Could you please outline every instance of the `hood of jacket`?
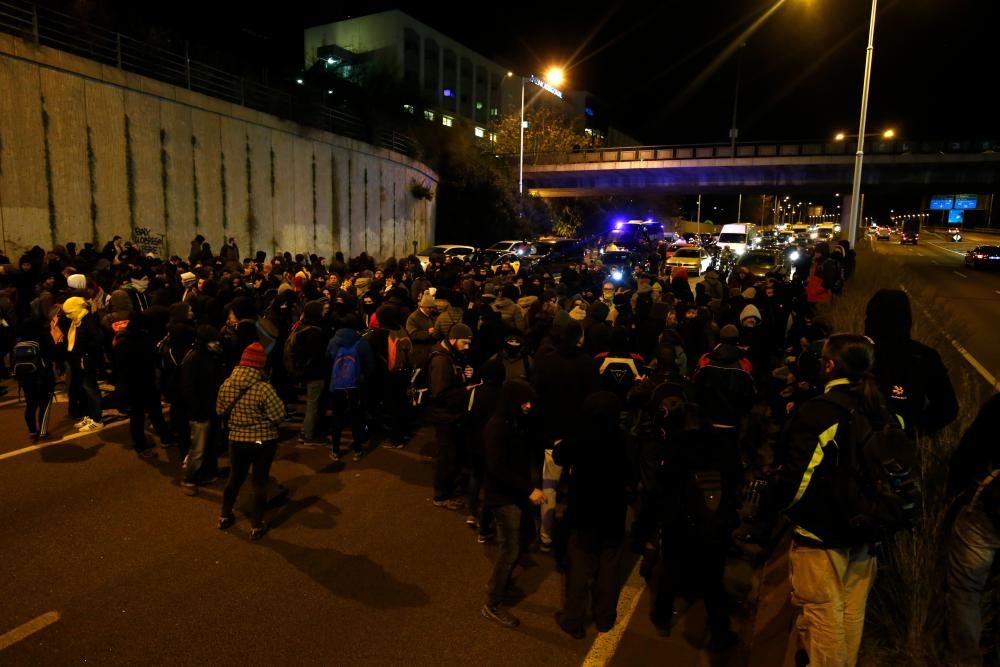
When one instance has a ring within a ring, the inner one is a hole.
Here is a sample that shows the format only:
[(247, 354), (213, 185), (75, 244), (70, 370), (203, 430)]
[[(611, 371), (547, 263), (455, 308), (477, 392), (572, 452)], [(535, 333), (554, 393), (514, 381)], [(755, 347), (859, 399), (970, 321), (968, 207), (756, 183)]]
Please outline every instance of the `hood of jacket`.
[(353, 329), (349, 328), (340, 328), (334, 333), (333, 342), (339, 347), (351, 347), (360, 339), (360, 335)]
[(738, 346), (728, 343), (720, 343), (708, 355), (709, 361), (724, 365), (730, 365), (737, 364), (742, 356), (742, 352)]

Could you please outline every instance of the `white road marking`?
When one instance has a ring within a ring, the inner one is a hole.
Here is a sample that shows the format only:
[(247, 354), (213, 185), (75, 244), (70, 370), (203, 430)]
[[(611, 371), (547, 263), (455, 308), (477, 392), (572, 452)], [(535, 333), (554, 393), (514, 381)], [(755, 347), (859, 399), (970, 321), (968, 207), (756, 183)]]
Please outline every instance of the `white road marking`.
[(931, 263), (935, 265), (941, 265), (935, 260), (931, 260)]
[(582, 663), (582, 667), (603, 667), (610, 663), (620, 643), (645, 589), (645, 583), (640, 574), (640, 561), (636, 562), (624, 586), (619, 599), (617, 611), (617, 619), (614, 626), (609, 632), (599, 633)]
[(44, 442), (13, 451), (0, 454), (0, 461), (49, 447), (99, 433), (107, 429), (128, 424), (128, 419), (107, 424), (96, 430), (92, 431), (74, 433), (66, 436), (60, 439)]
[(995, 290), (995, 293), (999, 295), (1000, 295), (1000, 290)]
[(910, 296), (911, 302), (917, 306), (930, 322), (934, 324), (953, 347), (986, 381), (993, 389), (997, 388), (997, 379), (970, 353), (956, 340), (941, 327), (937, 324), (937, 319), (933, 317), (929, 310), (926, 308), (909, 293), (903, 285), (900, 285), (901, 290), (905, 292)]
[(51, 611), (44, 614), (16, 628), (15, 628), (0, 636), (0, 651), (9, 647), (52, 624), (60, 620), (60, 614), (55, 611)]
[(968, 276), (956, 270), (952, 272), (955, 273), (955, 274), (963, 278), (967, 278)]
[(964, 252), (953, 250), (933, 243), (929, 245), (939, 249), (946, 252), (965, 257), (966, 253)]

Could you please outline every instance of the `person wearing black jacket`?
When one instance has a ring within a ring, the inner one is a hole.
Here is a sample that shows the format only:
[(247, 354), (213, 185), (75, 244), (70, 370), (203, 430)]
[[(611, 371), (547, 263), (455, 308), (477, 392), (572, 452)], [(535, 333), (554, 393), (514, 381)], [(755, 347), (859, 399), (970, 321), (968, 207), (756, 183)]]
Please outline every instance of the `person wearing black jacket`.
[(997, 551), (1000, 547), (1000, 481), (995, 473), (1000, 467), (1000, 442), (997, 437), (1000, 427), (1000, 394), (995, 394), (982, 407), (978, 415), (963, 436), (951, 460), (949, 485), (952, 493), (962, 493), (962, 506), (955, 519), (948, 555), (946, 609), (949, 665), (982, 665), (983, 652), (980, 644), (983, 624), (982, 601), (987, 590)]
[(565, 469), (570, 469), (566, 522), (570, 530), (565, 605), (557, 617), (559, 627), (575, 638), (583, 638), (592, 601), (593, 618), (599, 631), (607, 633), (615, 624), (620, 585), (620, 571), (623, 548), (627, 507), (627, 494), (630, 478), (625, 435), (619, 427), (619, 417), (622, 406), (618, 396), (612, 392), (602, 391), (590, 394), (582, 404), (583, 422), (573, 435), (559, 442), (553, 449), (553, 457), (556, 463)]
[(486, 474), (484, 506), (492, 511), (496, 522), (499, 545), (499, 553), (488, 584), (486, 603), (481, 610), (483, 616), (505, 627), (513, 628), (519, 626), (519, 620), (502, 607), (513, 570), (522, 552), (527, 546), (535, 529), (529, 513), (530, 505), (542, 505), (545, 495), (532, 482), (532, 448), (526, 421), (531, 411), (535, 395), (529, 384), (514, 379), (504, 384), (498, 409), (487, 425), (485, 432)]
[(133, 311), (130, 315), (128, 326), (117, 334), (112, 353), (112, 360), (117, 376), (123, 377), (128, 387), (130, 430), (134, 449), (143, 458), (152, 458), (156, 455), (145, 435), (145, 419), (148, 415), (164, 448), (173, 444), (163, 414), (156, 378), (157, 352), (154, 339), (151, 334), (148, 315), (140, 311)]
[(759, 513), (766, 514), (783, 509), (795, 526), (790, 557), (793, 603), (802, 610), (796, 625), (801, 646), (813, 665), (855, 665), (860, 647), (867, 597), (875, 578), (875, 556), (870, 550), (871, 535), (853, 525), (852, 507), (845, 507), (838, 486), (839, 475), (848, 474), (837, 467), (850, 461), (852, 457), (837, 455), (851, 445), (851, 414), (838, 402), (848, 402), (865, 416), (874, 430), (891, 425), (891, 418), (871, 374), (875, 363), (875, 346), (864, 335), (838, 334), (828, 338), (822, 352), (822, 367), (827, 380), (824, 394), (836, 394), (836, 398), (818, 397), (806, 402), (791, 419), (783, 432), (777, 456), (782, 466), (769, 484)]
[(33, 342), (37, 344), (39, 357), (34, 370), (15, 372), (15, 376), (23, 393), (26, 405), (24, 415), (29, 434), (33, 439), (47, 438), (49, 413), (53, 402), (55, 381), (54, 368), (55, 347), (49, 329), (49, 323), (39, 318), (29, 317), (20, 323), (17, 342)]
[(698, 404), (705, 410), (712, 425), (718, 429), (734, 430), (739, 428), (743, 419), (749, 412), (756, 397), (756, 388), (751, 372), (751, 368), (737, 344), (739, 333), (733, 325), (726, 325), (720, 333), (720, 343), (699, 361), (699, 367), (694, 375), (694, 385)]
[(495, 537), (492, 512), (483, 505), (480, 498), (486, 472), (485, 429), (488, 422), (496, 412), (500, 401), (503, 384), (506, 378), (504, 365), (499, 360), (489, 360), (478, 370), (482, 384), (471, 388), (466, 419), (466, 448), (471, 471), (468, 490), (467, 509), (467, 524), (478, 529), (478, 543), (486, 543)]
[(464, 509), (464, 502), (454, 497), (458, 464), (461, 420), (467, 408), (469, 388), (468, 383), (472, 376), (472, 368), (466, 364), (465, 357), (471, 345), (472, 331), (467, 325), (459, 323), (452, 326), (447, 338), (434, 347), (428, 362), (430, 405), (430, 420), (434, 424), (438, 450), (435, 462), (433, 505), (455, 511)]
[(180, 401), (190, 422), (191, 445), (183, 485), (191, 496), (196, 494), (197, 485), (206, 483), (213, 479), (217, 472), (219, 421), (214, 409), (219, 389), (228, 375), (219, 339), (218, 331), (210, 325), (203, 325), (197, 328), (197, 336), (192, 353), (185, 357), (180, 368)]
[(291, 346), (286, 356), (292, 360), (292, 368), (288, 369), (292, 376), (302, 381), (306, 391), (306, 404), (302, 431), (299, 440), (304, 443), (313, 444), (321, 444), (317, 430), (325, 385), (328, 372), (325, 354), (330, 338), (330, 333), (323, 316), (323, 303), (319, 301), (310, 301), (304, 305), (301, 319), (293, 328), (289, 338), (285, 344)]
[(901, 290), (883, 289), (874, 294), (866, 307), (865, 334), (874, 340), (876, 352), (875, 374), (880, 389), (887, 400), (891, 412), (903, 418), (905, 431), (912, 436), (916, 434), (929, 435), (936, 433), (955, 420), (958, 415), (958, 403), (946, 368), (937, 352), (931, 348), (911, 339), (912, 314), (909, 296)]

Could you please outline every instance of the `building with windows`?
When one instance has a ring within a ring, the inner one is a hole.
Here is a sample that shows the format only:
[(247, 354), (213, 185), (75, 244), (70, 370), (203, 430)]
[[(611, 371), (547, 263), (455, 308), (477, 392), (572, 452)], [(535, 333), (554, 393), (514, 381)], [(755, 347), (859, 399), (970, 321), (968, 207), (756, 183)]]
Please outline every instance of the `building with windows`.
[[(449, 126), (469, 126), (478, 138), (492, 139), (491, 125), (507, 114), (520, 114), (522, 79), (504, 67), (397, 9), (308, 28), (304, 31), (305, 65), (307, 69), (319, 64), (342, 78), (363, 81), (366, 72), (374, 68), (393, 73), (407, 90), (413, 91), (414, 101), (404, 106), (404, 110), (415, 115), (422, 114), (425, 120)], [(544, 104), (571, 117), (582, 119), (583, 125), (598, 143), (610, 135), (604, 107), (589, 93), (556, 90), (536, 77), (528, 76), (523, 79), (526, 96), (534, 104)]]

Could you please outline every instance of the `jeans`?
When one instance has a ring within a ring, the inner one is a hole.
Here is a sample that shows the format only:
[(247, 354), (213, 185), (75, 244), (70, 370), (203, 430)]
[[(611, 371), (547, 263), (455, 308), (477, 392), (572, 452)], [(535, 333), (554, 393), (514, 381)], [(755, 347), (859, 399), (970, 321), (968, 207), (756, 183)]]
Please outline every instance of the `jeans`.
[(435, 425), (435, 432), (437, 444), (437, 455), (435, 459), (434, 490), (434, 500), (445, 500), (454, 497), (458, 471), (459, 447), (459, 430), (457, 425), (453, 423), (440, 423)]
[(331, 393), (332, 413), (332, 450), (336, 453), (340, 452), (341, 433), (348, 422), (350, 422), (353, 438), (352, 450), (359, 453), (363, 450), (367, 437), (367, 427), (365, 421), (365, 416), (361, 398), (362, 394), (360, 389), (352, 389), (350, 390), (336, 390)]
[(311, 442), (315, 440), (317, 436), (316, 429), (319, 418), (322, 401), (322, 396), (325, 386), (325, 381), (321, 379), (319, 380), (310, 380), (305, 383), (306, 395), (306, 402), (304, 419), (302, 433), (304, 439)]
[(192, 444), (191, 422), (187, 412), (181, 407), (180, 401), (176, 401), (171, 404), (170, 416), (168, 424), (169, 431), (178, 445), (179, 453), (182, 458), (189, 454)]
[(161, 404), (159, 398), (155, 393), (137, 394), (133, 392), (130, 396), (129, 416), (131, 436), (135, 452), (141, 452), (149, 448), (149, 444), (145, 434), (145, 418), (147, 414), (154, 428), (162, 443), (170, 443), (172, 439), (168, 428), (163, 416)]
[(551, 544), (553, 540), (555, 520), (555, 513), (557, 502), (557, 493), (562, 473), (562, 467), (554, 462), (552, 449), (545, 449), (542, 473), (542, 489), (545, 501), (541, 509), (541, 518), (540, 539), (543, 544)]
[(981, 604), (989, 579), (996, 552), (1000, 547), (1000, 535), (992, 519), (979, 509), (968, 510), (964, 508), (956, 518), (952, 533), (952, 539), (948, 554), (947, 589), (946, 597), (947, 613), (947, 633), (950, 658), (957, 665), (981, 665), (983, 656), (980, 644), (982, 629)]
[(487, 594), (487, 606), (495, 608), (502, 604), (512, 572), (518, 561), (522, 546), (521, 539), (523, 514), (521, 508), (515, 505), (504, 505), (492, 508), (496, 523), (499, 547), (499, 553), (494, 565), (493, 571), (488, 583)]
[(98, 423), (102, 421), (101, 397), (98, 384), (96, 371), (82, 369), (74, 366), (71, 371), (69, 389), (69, 413), (71, 417), (88, 417)]
[(191, 444), (188, 456), (188, 462), (185, 477), (185, 483), (196, 483), (209, 477), (217, 472), (217, 453), (214, 440), (215, 432), (213, 421), (190, 421), (189, 425), (191, 437)]
[(46, 436), (48, 432), (48, 421), (54, 396), (51, 385), (43, 386), (26, 382), (21, 386), (26, 404), (24, 416), (29, 433), (36, 433), (41, 436)]
[(230, 441), (230, 462), (231, 470), (229, 480), (224, 491), (221, 516), (230, 516), (241, 488), (252, 468), (253, 508), (250, 514), (251, 526), (256, 529), (262, 525), (267, 498), (267, 487), (270, 470), (277, 448), (277, 441), (272, 440), (261, 444)]
[(852, 667), (856, 664), (863, 631), (866, 601), (875, 578), (876, 560), (866, 546), (841, 549), (825, 549), (799, 545), (793, 542), (790, 553), (790, 568), (793, 604), (801, 609), (796, 624), (800, 645), (806, 652), (812, 667)]
[(565, 605), (560, 623), (569, 630), (585, 629), (587, 623), (588, 611), (592, 609), (594, 621), (599, 631), (608, 631), (616, 622), (618, 600), (621, 588), (621, 568), (623, 553), (623, 542), (619, 540), (608, 543), (596, 543), (573, 530), (569, 539)]

